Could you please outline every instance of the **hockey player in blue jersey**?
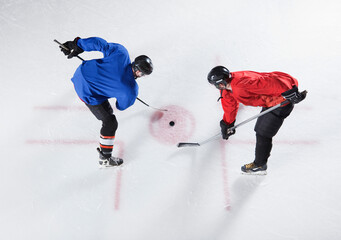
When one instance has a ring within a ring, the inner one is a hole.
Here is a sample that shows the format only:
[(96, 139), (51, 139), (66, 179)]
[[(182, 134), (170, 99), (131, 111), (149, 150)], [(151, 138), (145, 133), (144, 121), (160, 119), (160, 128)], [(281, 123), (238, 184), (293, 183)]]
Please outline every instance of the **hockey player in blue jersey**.
[(79, 97), (86, 105), (98, 120), (102, 121), (102, 127), (100, 131), (100, 147), (97, 149), (99, 153), (99, 164), (106, 167), (122, 165), (123, 160), (112, 156), (114, 141), (118, 123), (108, 99), (112, 98), (116, 98), (116, 108), (120, 110), (124, 110), (133, 105), (138, 95), (138, 86), (135, 79), (143, 76), (151, 74), (153, 70), (153, 65), (151, 59), (145, 55), (137, 56), (132, 64), (129, 55), (125, 47), (117, 43), (109, 43), (103, 39), (98, 37), (82, 38), (77, 37), (72, 41), (67, 41), (60, 47), (62, 52), (70, 59), (85, 51), (99, 51), (103, 53), (103, 58), (84, 61), (76, 70), (72, 79), (76, 91)]

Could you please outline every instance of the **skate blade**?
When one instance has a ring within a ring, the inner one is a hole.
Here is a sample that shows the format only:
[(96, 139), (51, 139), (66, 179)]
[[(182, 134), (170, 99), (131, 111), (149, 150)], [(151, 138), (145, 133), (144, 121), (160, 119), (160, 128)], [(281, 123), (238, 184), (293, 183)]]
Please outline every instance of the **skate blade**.
[(247, 172), (243, 172), (242, 170), (241, 174), (246, 175), (257, 175), (262, 176), (267, 175), (267, 171), (263, 171), (251, 172), (253, 171)]
[(99, 165), (99, 169), (107, 169), (120, 167), (122, 164), (118, 165)]

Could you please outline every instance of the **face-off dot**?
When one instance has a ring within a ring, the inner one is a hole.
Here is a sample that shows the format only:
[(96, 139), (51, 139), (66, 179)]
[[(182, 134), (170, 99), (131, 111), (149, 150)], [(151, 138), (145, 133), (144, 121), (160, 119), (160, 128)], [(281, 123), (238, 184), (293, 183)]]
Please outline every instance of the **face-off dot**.
[(187, 141), (193, 134), (195, 129), (195, 120), (192, 114), (187, 110), (179, 106), (171, 105), (163, 107), (169, 111), (163, 112), (157, 111), (152, 115), (150, 120), (149, 127), (151, 135), (155, 138), (161, 143), (168, 144), (175, 144), (179, 142)]

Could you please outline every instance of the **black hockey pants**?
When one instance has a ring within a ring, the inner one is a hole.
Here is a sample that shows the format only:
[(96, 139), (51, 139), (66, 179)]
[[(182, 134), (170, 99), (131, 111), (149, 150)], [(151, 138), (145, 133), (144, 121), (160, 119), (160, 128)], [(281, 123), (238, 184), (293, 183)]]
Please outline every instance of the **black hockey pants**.
[(100, 144), (101, 150), (105, 156), (106, 156), (110, 157), (112, 153), (114, 142), (115, 134), (118, 127), (118, 123), (116, 118), (114, 114), (113, 115), (113, 110), (108, 100), (107, 100), (101, 104), (97, 105), (92, 105), (86, 104), (86, 105), (95, 116), (98, 120), (102, 121), (102, 127), (100, 131)]
[[(258, 118), (254, 129), (256, 133), (255, 161), (254, 162), (256, 166), (261, 166), (267, 163), (272, 147), (272, 138), (275, 136), (282, 125), (285, 118), (289, 116), (292, 111), (294, 107), (293, 104), (288, 104), (288, 105), (278, 108), (269, 113), (266, 114)], [(263, 112), (269, 108), (262, 108)]]

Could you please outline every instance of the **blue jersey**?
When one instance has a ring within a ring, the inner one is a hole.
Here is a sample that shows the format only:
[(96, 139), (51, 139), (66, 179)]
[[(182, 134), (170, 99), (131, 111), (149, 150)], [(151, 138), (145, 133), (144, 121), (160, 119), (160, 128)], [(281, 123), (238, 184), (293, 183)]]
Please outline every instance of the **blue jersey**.
[(108, 43), (103, 39), (95, 37), (84, 39), (79, 39), (77, 45), (85, 51), (100, 51), (103, 53), (104, 57), (100, 59), (96, 59), (85, 61), (78, 67), (72, 79), (78, 96), (86, 103), (90, 105), (97, 105), (102, 103), (110, 98), (116, 98), (116, 109), (123, 110), (134, 104), (138, 94), (138, 86), (135, 80), (132, 69), (130, 58), (128, 52), (124, 46), (116, 43)]

